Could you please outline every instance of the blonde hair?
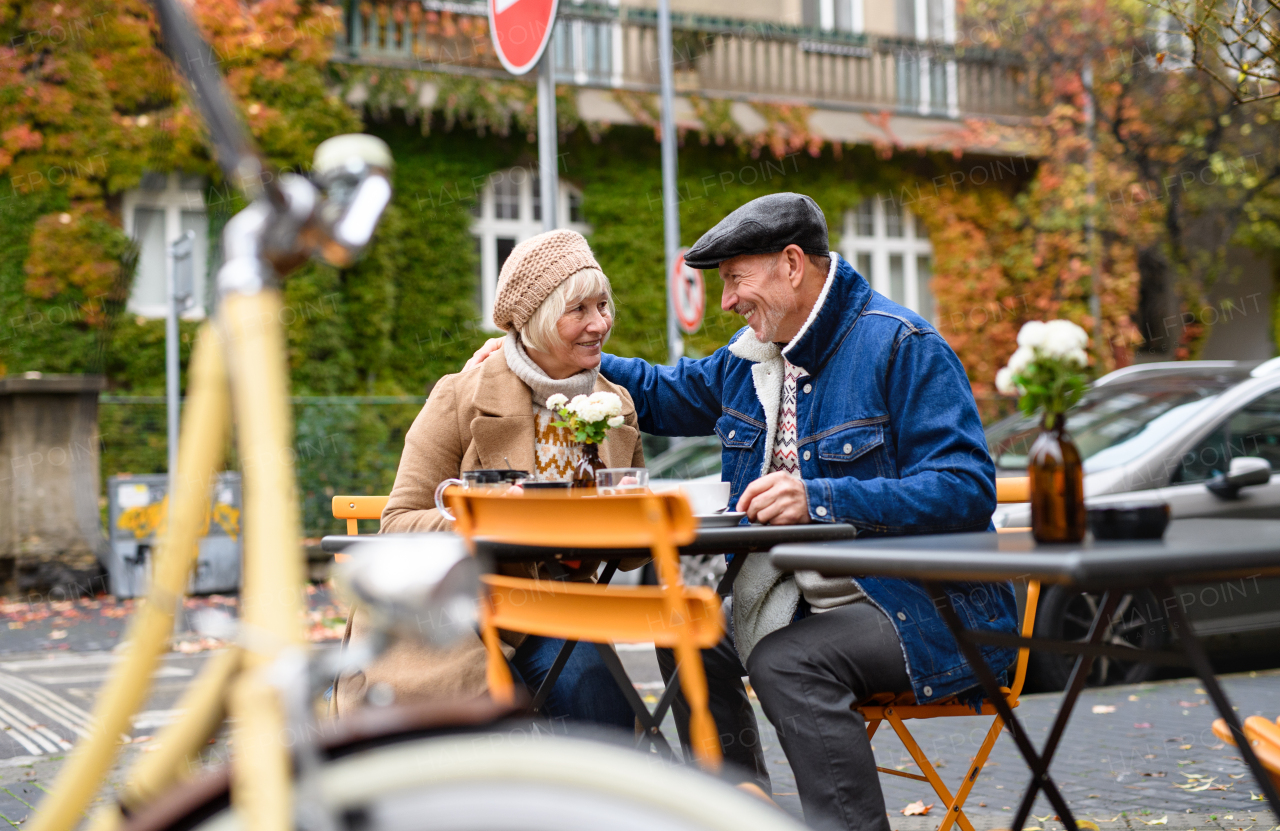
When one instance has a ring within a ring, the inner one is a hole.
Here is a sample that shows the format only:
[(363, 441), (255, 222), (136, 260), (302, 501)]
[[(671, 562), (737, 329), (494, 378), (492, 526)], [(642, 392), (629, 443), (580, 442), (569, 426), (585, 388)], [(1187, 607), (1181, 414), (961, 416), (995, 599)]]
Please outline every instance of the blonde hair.
[(610, 283), (607, 277), (601, 270), (594, 268), (585, 268), (576, 272), (558, 285), (533, 313), (519, 332), (522, 341), (528, 346), (542, 352), (552, 352), (555, 344), (560, 338), (557, 326), (558, 321), (565, 311), (585, 299), (603, 294), (607, 296), (607, 313), (611, 322), (615, 316), (615, 306)]

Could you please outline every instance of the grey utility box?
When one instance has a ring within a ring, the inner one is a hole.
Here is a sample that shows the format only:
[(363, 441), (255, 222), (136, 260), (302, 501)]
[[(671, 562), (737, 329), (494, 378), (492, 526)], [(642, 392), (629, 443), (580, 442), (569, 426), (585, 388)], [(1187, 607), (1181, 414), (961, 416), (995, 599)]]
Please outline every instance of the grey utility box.
[[(162, 518), (169, 479), (165, 474), (127, 475), (108, 477), (107, 484), (110, 531), (110, 549), (105, 567), (109, 576), (112, 594), (118, 597), (135, 597), (146, 593), (157, 538), (156, 533)], [(188, 588), (190, 594), (205, 594), (236, 591), (240, 587), (243, 544), (241, 525), (242, 494), (240, 473), (228, 472), (220, 474), (212, 490), (212, 498), (206, 531), (199, 541), (198, 561)]]

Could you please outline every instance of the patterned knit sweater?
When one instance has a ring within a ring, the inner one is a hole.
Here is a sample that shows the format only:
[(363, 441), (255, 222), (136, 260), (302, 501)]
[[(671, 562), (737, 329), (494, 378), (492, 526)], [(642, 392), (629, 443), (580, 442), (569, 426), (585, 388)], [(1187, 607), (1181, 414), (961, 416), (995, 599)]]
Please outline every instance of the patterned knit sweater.
[[(801, 479), (797, 443), (797, 422), (798, 378), (809, 375), (806, 371), (794, 365), (783, 356), (784, 379), (780, 397), (775, 440), (771, 456), (769, 473), (782, 471)], [(818, 613), (866, 599), (865, 595), (851, 577), (826, 577), (815, 571), (795, 571), (795, 582), (813, 612)]]
[(544, 406), (546, 401), (553, 394), (560, 393), (571, 399), (578, 394), (589, 395), (594, 389), (599, 369), (584, 370), (566, 379), (558, 380), (551, 378), (533, 362), (516, 334), (508, 333), (504, 340), (502, 352), (511, 371), (532, 390), (532, 410), (535, 417), (535, 457), (536, 477), (545, 480), (561, 480), (571, 478), (581, 455), (581, 449), (568, 429), (553, 426), (552, 422), (559, 420), (559, 416)]

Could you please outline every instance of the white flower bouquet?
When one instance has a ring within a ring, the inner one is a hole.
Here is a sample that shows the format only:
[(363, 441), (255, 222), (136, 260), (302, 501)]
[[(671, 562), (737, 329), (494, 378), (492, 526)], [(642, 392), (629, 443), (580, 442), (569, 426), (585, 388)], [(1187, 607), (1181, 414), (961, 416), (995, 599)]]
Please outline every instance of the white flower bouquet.
[(546, 407), (560, 416), (560, 421), (552, 422), (553, 426), (567, 428), (573, 432), (575, 441), (585, 444), (599, 444), (603, 442), (607, 430), (624, 424), (621, 398), (613, 393), (600, 391), (589, 395), (579, 395), (570, 400), (562, 394), (554, 394), (546, 400)]
[(1024, 324), (1017, 337), (1018, 347), (1005, 366), (996, 373), (995, 384), (1000, 394), (1020, 396), (1019, 407), (1027, 416), (1043, 411), (1047, 428), (1053, 429), (1062, 415), (1080, 399), (1085, 390), (1086, 380), (1088, 334), (1079, 326), (1067, 320), (1054, 320), (1049, 322), (1033, 321)]

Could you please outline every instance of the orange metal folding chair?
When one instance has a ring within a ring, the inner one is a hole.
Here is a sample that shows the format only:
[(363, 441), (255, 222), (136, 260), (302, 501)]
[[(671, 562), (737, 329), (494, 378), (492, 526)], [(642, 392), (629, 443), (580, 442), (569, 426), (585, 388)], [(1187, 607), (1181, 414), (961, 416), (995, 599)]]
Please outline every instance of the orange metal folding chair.
[[(916, 705), (913, 693), (896, 695), (887, 693), (875, 696), (866, 703), (854, 707), (867, 721), (868, 738), (873, 737), (882, 722), (888, 721), (924, 775), (878, 767), (881, 773), (927, 782), (947, 808), (937, 831), (947, 831), (957, 822), (964, 831), (974, 831), (973, 826), (963, 811), (963, 807), (1005, 723), (990, 702), (984, 700), (980, 712), (954, 699), (926, 705)], [(913, 719), (988, 716), (994, 716), (993, 722), (973, 759), (959, 788), (953, 796), (924, 752), (917, 743), (904, 722)], [(1024, 477), (997, 478), (997, 500), (1002, 503), (1027, 501), (1029, 497), (1029, 481)], [(1030, 652), (1028, 648), (1019, 648), (1012, 686), (1003, 689), (1009, 708), (1017, 708), (1024, 683)], [(1040, 588), (1039, 581), (1029, 581), (1020, 629), (1022, 636), (1028, 638), (1033, 635)]]
[(514, 688), (510, 670), (499, 646), (498, 629), (595, 644), (628, 699), (650, 741), (661, 740), (658, 723), (633, 688), (609, 644), (616, 642), (650, 642), (674, 649), (679, 665), (679, 680), (691, 710), (690, 731), (694, 754), (705, 768), (718, 770), (722, 751), (709, 710), (706, 678), (700, 650), (714, 646), (724, 634), (719, 596), (709, 587), (688, 588), (681, 583), (677, 546), (692, 542), (697, 527), (686, 499), (676, 494), (648, 494), (602, 497), (533, 493), (512, 497), (454, 487), (445, 492), (445, 501), (457, 519), (456, 530), (470, 541), (576, 550), (605, 549), (649, 549), (653, 555), (660, 587), (615, 588), (589, 583), (570, 583), (493, 575), (484, 578), (490, 594), (482, 609), (481, 634), (488, 651), (487, 675), (491, 694), (498, 700), (511, 700)]
[[(1280, 723), (1272, 722), (1261, 716), (1251, 716), (1244, 721), (1243, 728), (1245, 736), (1258, 759), (1266, 769), (1277, 788), (1280, 788)], [(1225, 720), (1220, 718), (1213, 722), (1212, 727), (1214, 734), (1221, 740), (1234, 746), (1237, 742)]]

